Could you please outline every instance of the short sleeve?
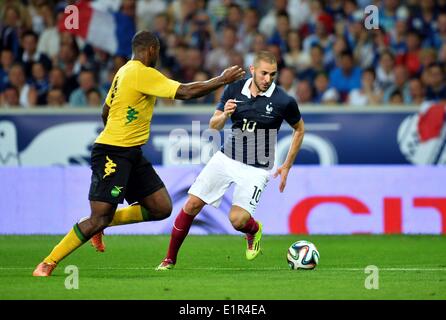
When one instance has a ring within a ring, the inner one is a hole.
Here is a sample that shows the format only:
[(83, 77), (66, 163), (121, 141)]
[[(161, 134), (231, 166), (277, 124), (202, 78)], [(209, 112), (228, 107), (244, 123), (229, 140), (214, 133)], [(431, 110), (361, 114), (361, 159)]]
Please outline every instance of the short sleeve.
[(287, 123), (291, 126), (293, 126), (298, 122), (301, 120), (301, 116), (297, 103), (295, 99), (291, 98), (289, 102), (286, 107), (284, 118)]
[(170, 79), (166, 77), (161, 73), (157, 70), (153, 68), (144, 68), (138, 70), (135, 87), (136, 90), (145, 94), (157, 97), (164, 98), (174, 99), (175, 96), (180, 83), (176, 81)]
[(226, 104), (227, 100), (231, 99), (231, 90), (229, 85), (227, 85), (224, 90), (222, 94), (221, 98), (218, 104), (216, 109), (222, 111), (224, 111), (224, 105)]

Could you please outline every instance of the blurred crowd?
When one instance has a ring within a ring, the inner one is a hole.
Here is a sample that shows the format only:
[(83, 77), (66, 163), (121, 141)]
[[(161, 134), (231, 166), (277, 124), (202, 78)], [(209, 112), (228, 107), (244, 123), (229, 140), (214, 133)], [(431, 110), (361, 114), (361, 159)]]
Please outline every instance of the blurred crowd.
[[(401, 1), (395, 0), (368, 1), (364, 0), (134, 0), (96, 0), (93, 5), (100, 10), (118, 11), (133, 18), (137, 30), (146, 29), (153, 31), (160, 38), (161, 48), (158, 69), (167, 76), (182, 82), (205, 80), (220, 74), (223, 69), (234, 64), (243, 65), (248, 70), (256, 52), (267, 49), (277, 56), (279, 72), (277, 82), (301, 104), (315, 104), (364, 106), (373, 105), (417, 105), (426, 100), (446, 100), (445, 68), (446, 58), (446, 0)], [(59, 31), (58, 22), (63, 16), (65, 7), (77, 1), (36, 0), (3, 0), (0, 12), (0, 107), (57, 107), (64, 106), (76, 108), (102, 105), (114, 75), (131, 57), (112, 55), (69, 33)], [(162, 99), (157, 104), (164, 106), (183, 104), (212, 104), (219, 100), (221, 90), (202, 98), (184, 102)], [(364, 8), (371, 4), (378, 8), (379, 29), (367, 29), (364, 24)]]

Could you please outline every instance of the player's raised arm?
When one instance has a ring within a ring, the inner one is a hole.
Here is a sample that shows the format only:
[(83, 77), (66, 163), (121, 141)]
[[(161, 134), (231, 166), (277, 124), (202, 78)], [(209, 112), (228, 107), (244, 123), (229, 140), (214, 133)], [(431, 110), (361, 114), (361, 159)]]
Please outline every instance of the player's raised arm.
[(175, 95), (175, 99), (186, 100), (204, 96), (215, 90), (220, 87), (238, 80), (244, 78), (245, 72), (241, 67), (237, 66), (232, 66), (232, 67), (225, 69), (220, 76), (211, 79), (206, 81), (200, 81), (184, 84), (180, 84), (177, 90)]

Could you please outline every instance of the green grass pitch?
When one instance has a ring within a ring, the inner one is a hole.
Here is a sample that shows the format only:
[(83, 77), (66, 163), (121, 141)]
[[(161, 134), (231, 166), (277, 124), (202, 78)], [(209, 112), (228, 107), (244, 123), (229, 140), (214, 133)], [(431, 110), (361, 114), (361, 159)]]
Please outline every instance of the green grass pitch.
[[(162, 272), (154, 270), (164, 256), (169, 240), (168, 236), (105, 236), (107, 248), (106, 253), (97, 253), (88, 243), (63, 260), (50, 278), (35, 278), (31, 276), (33, 269), (61, 238), (61, 236), (0, 236), (0, 299), (127, 299), (174, 300), (241, 299), (260, 300), (355, 299), (446, 299), (446, 236), (388, 236), (366, 235), (340, 236), (277, 236), (265, 235), (262, 240), (263, 253), (253, 261), (247, 261), (244, 256), (245, 242), (242, 236), (189, 236), (184, 243), (174, 270)], [(321, 255), (320, 264), (314, 271), (289, 270), (285, 257), (288, 246), (301, 238), (315, 243)], [(76, 265), (79, 271), (79, 289), (65, 289), (66, 274), (65, 267), (69, 265)], [(365, 289), (366, 274), (364, 270), (369, 265), (377, 266), (379, 271), (378, 289)]]

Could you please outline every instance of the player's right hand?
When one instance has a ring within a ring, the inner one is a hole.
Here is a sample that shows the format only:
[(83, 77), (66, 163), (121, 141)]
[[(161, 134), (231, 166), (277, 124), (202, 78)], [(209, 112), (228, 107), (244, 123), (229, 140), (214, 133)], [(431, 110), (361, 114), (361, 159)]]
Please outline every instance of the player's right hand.
[(227, 100), (224, 106), (224, 112), (228, 118), (229, 117), (230, 117), (235, 110), (237, 106), (235, 101), (234, 99), (230, 99), (228, 100)]
[(240, 67), (236, 65), (235, 65), (224, 70), (220, 76), (225, 84), (228, 84), (243, 78), (245, 74), (245, 71)]

